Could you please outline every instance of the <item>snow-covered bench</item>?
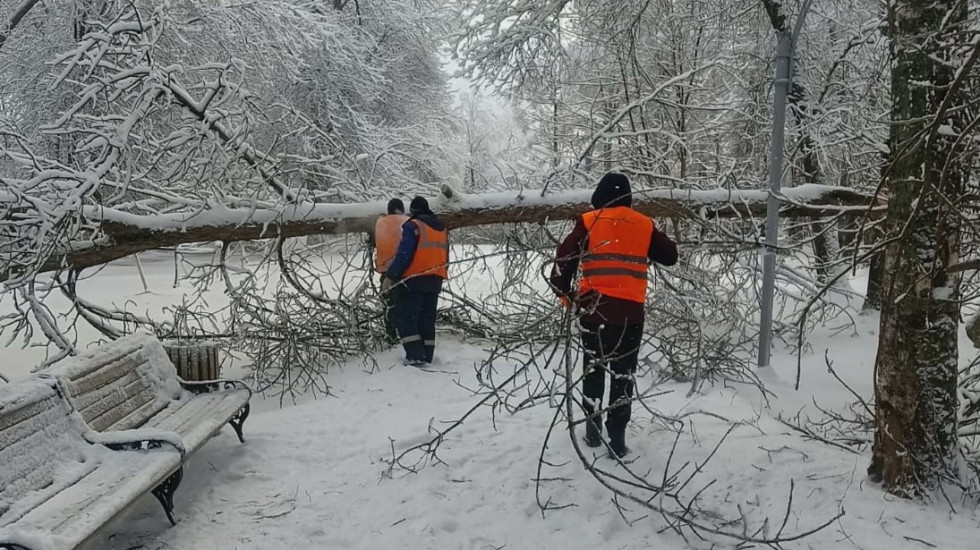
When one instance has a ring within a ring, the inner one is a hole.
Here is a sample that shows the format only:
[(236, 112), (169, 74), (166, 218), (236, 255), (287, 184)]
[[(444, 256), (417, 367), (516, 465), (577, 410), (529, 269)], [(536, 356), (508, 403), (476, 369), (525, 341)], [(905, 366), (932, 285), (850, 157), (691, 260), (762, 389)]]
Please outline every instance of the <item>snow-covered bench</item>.
[(192, 455), (228, 423), (233, 427), (240, 441), (244, 442), (242, 426), (249, 413), (250, 390), (243, 382), (232, 380), (191, 382), (180, 379), (160, 341), (150, 334), (133, 334), (96, 348), (45, 371), (46, 376), (57, 378), (65, 396), (91, 429), (105, 433), (136, 429), (172, 432), (178, 437), (187, 457)]
[(130, 432), (102, 435), (91, 432), (61, 394), (53, 379), (36, 378), (0, 386), (0, 550), (53, 550), (70, 549), (84, 544), (143, 494), (152, 492), (166, 508), (182, 475), (182, 452), (171, 442), (154, 439), (148, 432)]

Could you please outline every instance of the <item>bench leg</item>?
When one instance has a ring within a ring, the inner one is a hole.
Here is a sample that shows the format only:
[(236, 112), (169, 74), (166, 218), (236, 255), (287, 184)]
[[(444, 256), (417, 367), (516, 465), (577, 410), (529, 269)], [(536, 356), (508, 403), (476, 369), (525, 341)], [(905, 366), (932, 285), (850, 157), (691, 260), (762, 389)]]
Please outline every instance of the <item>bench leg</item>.
[(173, 496), (182, 479), (182, 466), (158, 486), (152, 490), (152, 494), (156, 497), (163, 507), (168, 519), (172, 525), (176, 525), (173, 515)]
[(229, 421), (229, 422), (235, 431), (241, 443), (244, 443), (243, 430), (243, 425), (249, 414), (250, 410), (250, 404), (246, 403)]

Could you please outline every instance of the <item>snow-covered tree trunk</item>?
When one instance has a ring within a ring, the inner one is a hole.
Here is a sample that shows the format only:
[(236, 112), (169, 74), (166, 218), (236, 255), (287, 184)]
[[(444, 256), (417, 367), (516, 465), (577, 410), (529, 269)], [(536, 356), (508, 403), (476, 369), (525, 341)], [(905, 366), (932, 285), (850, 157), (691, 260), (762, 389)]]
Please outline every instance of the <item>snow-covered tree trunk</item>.
[(890, 0), (888, 29), (893, 61), (891, 84), (892, 107), (890, 136), (891, 164), (887, 179), (889, 197), (887, 223), (889, 243), (885, 255), (884, 295), (876, 369), (876, 430), (874, 452), (869, 474), (893, 494), (910, 495), (933, 484), (952, 464), (956, 446), (957, 405), (956, 390), (958, 354), (959, 275), (946, 269), (957, 261), (960, 239), (960, 221), (955, 206), (961, 198), (966, 177), (959, 133), (964, 131), (964, 111), (960, 100), (962, 87), (959, 76), (971, 67), (956, 41), (968, 14), (965, 0)]
[[(871, 257), (869, 263), (868, 281), (866, 289), (865, 298), (862, 308), (865, 311), (871, 310), (880, 311), (884, 300), (885, 252), (883, 248), (879, 248)], [(882, 228), (878, 226), (872, 226), (863, 230), (865, 242), (876, 247), (883, 239)], [(889, 170), (888, 156), (884, 155), (882, 164), (881, 179), (885, 184), (882, 195), (887, 192), (887, 181)]]
[(882, 306), (884, 289), (883, 284), (883, 280), (885, 275), (884, 268), (885, 265), (883, 252), (879, 252), (871, 256), (869, 264), (868, 281), (866, 291), (865, 299), (862, 307), (864, 311), (871, 310), (880, 310)]
[[(78, 242), (44, 243), (36, 253), (47, 251), (44, 258), (31, 258), (38, 272), (54, 271), (67, 268), (79, 269), (103, 264), (141, 251), (187, 243), (214, 241), (228, 242), (334, 234), (368, 233), (384, 210), (385, 200), (356, 204), (319, 203), (307, 202), (269, 208), (234, 208), (154, 215), (138, 215), (102, 206), (83, 208), (82, 218), (97, 227), (102, 238), (96, 242), (78, 235)], [(430, 198), (430, 203), (450, 229), (508, 223), (542, 223), (548, 221), (572, 219), (590, 208), (591, 189), (566, 191), (547, 195), (540, 190), (531, 190), (465, 195), (445, 187), (441, 196)], [(766, 191), (744, 190), (678, 191), (670, 189), (639, 191), (634, 198), (634, 209), (656, 218), (678, 218), (711, 220), (762, 217), (765, 211), (767, 196)], [(872, 197), (851, 190), (829, 186), (809, 185), (785, 190), (781, 197), (786, 204), (780, 212), (784, 218), (806, 217), (864, 211)], [(22, 273), (25, 269), (0, 249), (0, 281)]]

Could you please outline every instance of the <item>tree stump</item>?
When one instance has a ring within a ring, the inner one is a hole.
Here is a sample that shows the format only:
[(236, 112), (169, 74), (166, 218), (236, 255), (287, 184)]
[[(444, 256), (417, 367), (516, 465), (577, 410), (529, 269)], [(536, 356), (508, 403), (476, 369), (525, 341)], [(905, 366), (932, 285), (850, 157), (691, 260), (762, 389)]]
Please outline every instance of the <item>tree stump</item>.
[(164, 347), (180, 378), (190, 381), (197, 381), (214, 380), (220, 378), (220, 366), (217, 343), (210, 341), (199, 341), (195, 340), (187, 341), (172, 340), (163, 343)]

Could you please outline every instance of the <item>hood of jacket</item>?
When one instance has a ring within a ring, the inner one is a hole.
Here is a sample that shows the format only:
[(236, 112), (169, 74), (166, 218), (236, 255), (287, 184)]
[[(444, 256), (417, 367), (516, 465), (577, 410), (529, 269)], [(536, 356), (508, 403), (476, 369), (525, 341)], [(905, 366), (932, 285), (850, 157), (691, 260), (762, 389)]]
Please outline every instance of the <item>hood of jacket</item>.
[(616, 172), (609, 172), (602, 177), (597, 186), (591, 198), (591, 203), (595, 209), (619, 207), (617, 206), (623, 206), (630, 207), (632, 204), (632, 194), (629, 180), (626, 175)]

